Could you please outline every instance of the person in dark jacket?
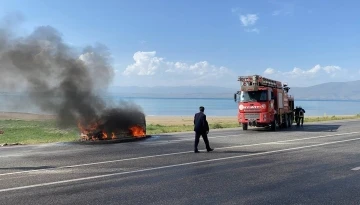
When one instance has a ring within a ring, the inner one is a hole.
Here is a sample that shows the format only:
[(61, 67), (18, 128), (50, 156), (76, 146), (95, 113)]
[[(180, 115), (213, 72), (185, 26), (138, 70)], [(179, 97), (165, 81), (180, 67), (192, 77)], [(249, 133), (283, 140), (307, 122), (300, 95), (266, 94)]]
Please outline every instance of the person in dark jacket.
[(194, 152), (199, 154), (198, 147), (200, 137), (201, 135), (205, 143), (207, 151), (209, 152), (215, 150), (211, 148), (210, 149), (209, 141), (207, 135), (209, 132), (209, 126), (207, 121), (206, 116), (204, 113), (205, 108), (202, 106), (199, 107), (200, 112), (196, 113), (194, 117), (194, 123), (195, 139), (195, 143)]
[[(296, 123), (297, 121), (299, 126), (301, 124), (302, 127), (303, 125), (304, 119), (304, 115), (305, 111), (301, 106), (297, 106), (295, 110), (293, 111), (295, 111)], [(299, 121), (296, 120), (298, 119)]]

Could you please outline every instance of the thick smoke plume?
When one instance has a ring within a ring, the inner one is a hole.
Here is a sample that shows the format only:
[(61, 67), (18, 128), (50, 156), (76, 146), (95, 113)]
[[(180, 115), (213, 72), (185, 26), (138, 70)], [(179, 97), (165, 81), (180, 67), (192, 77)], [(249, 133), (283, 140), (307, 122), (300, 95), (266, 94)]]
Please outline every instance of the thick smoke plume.
[(60, 33), (54, 28), (50, 26), (42, 26), (35, 28), (31, 34), (19, 37), (15, 35), (15, 26), (23, 19), (13, 15), (13, 19), (8, 17), (2, 20), (0, 27), (0, 87), (12, 90), (19, 90), (24, 89), (29, 95), (31, 100), (28, 104), (34, 103), (44, 111), (56, 114), (60, 126), (74, 126), (80, 121), (84, 124), (89, 124), (96, 120), (100, 119), (108, 124), (112, 126), (119, 126), (120, 123), (126, 127), (130, 123), (136, 123), (136, 119), (143, 115), (141, 109), (132, 104), (123, 104), (117, 108), (107, 108), (105, 102), (96, 94), (107, 88), (114, 75), (114, 71), (110, 63), (110, 54), (107, 48), (102, 45), (89, 46), (83, 49), (80, 53), (76, 50), (65, 44)]

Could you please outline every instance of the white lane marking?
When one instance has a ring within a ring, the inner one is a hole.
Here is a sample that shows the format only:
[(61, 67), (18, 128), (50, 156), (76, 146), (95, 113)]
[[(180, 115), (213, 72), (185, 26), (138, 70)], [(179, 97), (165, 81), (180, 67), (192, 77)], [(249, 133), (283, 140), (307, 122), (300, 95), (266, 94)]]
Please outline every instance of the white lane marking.
[[(18, 174), (26, 173), (35, 172), (47, 170), (58, 169), (72, 168), (79, 167), (95, 165), (111, 163), (136, 160), (152, 158), (168, 156), (184, 154), (193, 153), (193, 151), (185, 151), (183, 152), (178, 152), (174, 153), (162, 154), (146, 156), (130, 158), (114, 160), (97, 162), (83, 164), (73, 165), (63, 166), (52, 168), (37, 169), (24, 171), (5, 173), (0, 174), (0, 176), (2, 176)], [(216, 150), (227, 149), (256, 146), (265, 145), (276, 143), (284, 143), (298, 141), (313, 139), (323, 138), (336, 136), (340, 136), (356, 134), (360, 133), (360, 132), (351, 132), (347, 133), (342, 133), (330, 135), (316, 136), (312, 137), (295, 139), (291, 140), (278, 141), (262, 143), (253, 144), (245, 145), (240, 145), (225, 147), (216, 148)]]
[(270, 143), (268, 144), (275, 145), (279, 145), (290, 144), (294, 144), (290, 142), (272, 142), (274, 143)]
[(222, 161), (232, 159), (242, 158), (254, 156), (258, 156), (276, 153), (284, 152), (288, 151), (299, 150), (307, 148), (318, 147), (327, 145), (340, 143), (353, 141), (360, 140), (360, 138), (355, 138), (353, 139), (343, 140), (324, 143), (313, 145), (304, 146), (284, 149), (277, 150), (258, 153), (249, 154), (243, 155), (239, 155), (228, 157), (205, 160), (183, 163), (156, 167), (143, 169), (131, 171), (100, 175), (88, 177), (79, 178), (52, 182), (36, 184), (32, 185), (22, 186), (10, 188), (0, 189), (0, 192), (6, 192), (10, 191), (26, 189), (30, 188), (47, 186), (52, 185), (68, 183), (89, 180), (103, 178), (112, 176), (116, 176), (141, 172), (157, 170), (169, 168), (178, 167), (189, 165), (205, 163), (205, 162), (209, 162)]
[(352, 169), (351, 170), (355, 171), (360, 170), (360, 167), (356, 167)]
[(13, 157), (20, 157), (25, 155), (28, 153), (25, 153), (21, 154), (15, 154), (1, 155), (0, 158)]

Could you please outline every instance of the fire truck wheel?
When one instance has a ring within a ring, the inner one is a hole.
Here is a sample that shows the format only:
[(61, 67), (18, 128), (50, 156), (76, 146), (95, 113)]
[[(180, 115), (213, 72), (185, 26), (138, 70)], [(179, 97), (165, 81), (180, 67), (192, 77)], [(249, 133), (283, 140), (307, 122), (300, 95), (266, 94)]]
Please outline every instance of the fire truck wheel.
[(248, 124), (245, 123), (243, 124), (242, 125), (243, 130), (247, 130), (248, 128)]

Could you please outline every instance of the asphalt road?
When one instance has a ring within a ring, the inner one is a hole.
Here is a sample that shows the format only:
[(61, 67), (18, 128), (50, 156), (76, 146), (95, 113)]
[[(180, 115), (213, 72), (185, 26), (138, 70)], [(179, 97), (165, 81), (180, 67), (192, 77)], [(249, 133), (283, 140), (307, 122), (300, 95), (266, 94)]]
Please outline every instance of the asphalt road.
[(153, 136), (145, 140), (134, 142), (111, 144), (58, 143), (36, 146), (0, 147), (0, 204), (146, 204), (308, 204), (360, 204), (360, 120), (323, 123), (309, 124), (275, 132), (259, 129), (244, 131), (237, 129), (210, 131), (209, 136), (211, 145), (215, 150), (207, 154), (202, 139), (199, 146), (201, 153), (193, 153), (193, 133), (187, 133)]

